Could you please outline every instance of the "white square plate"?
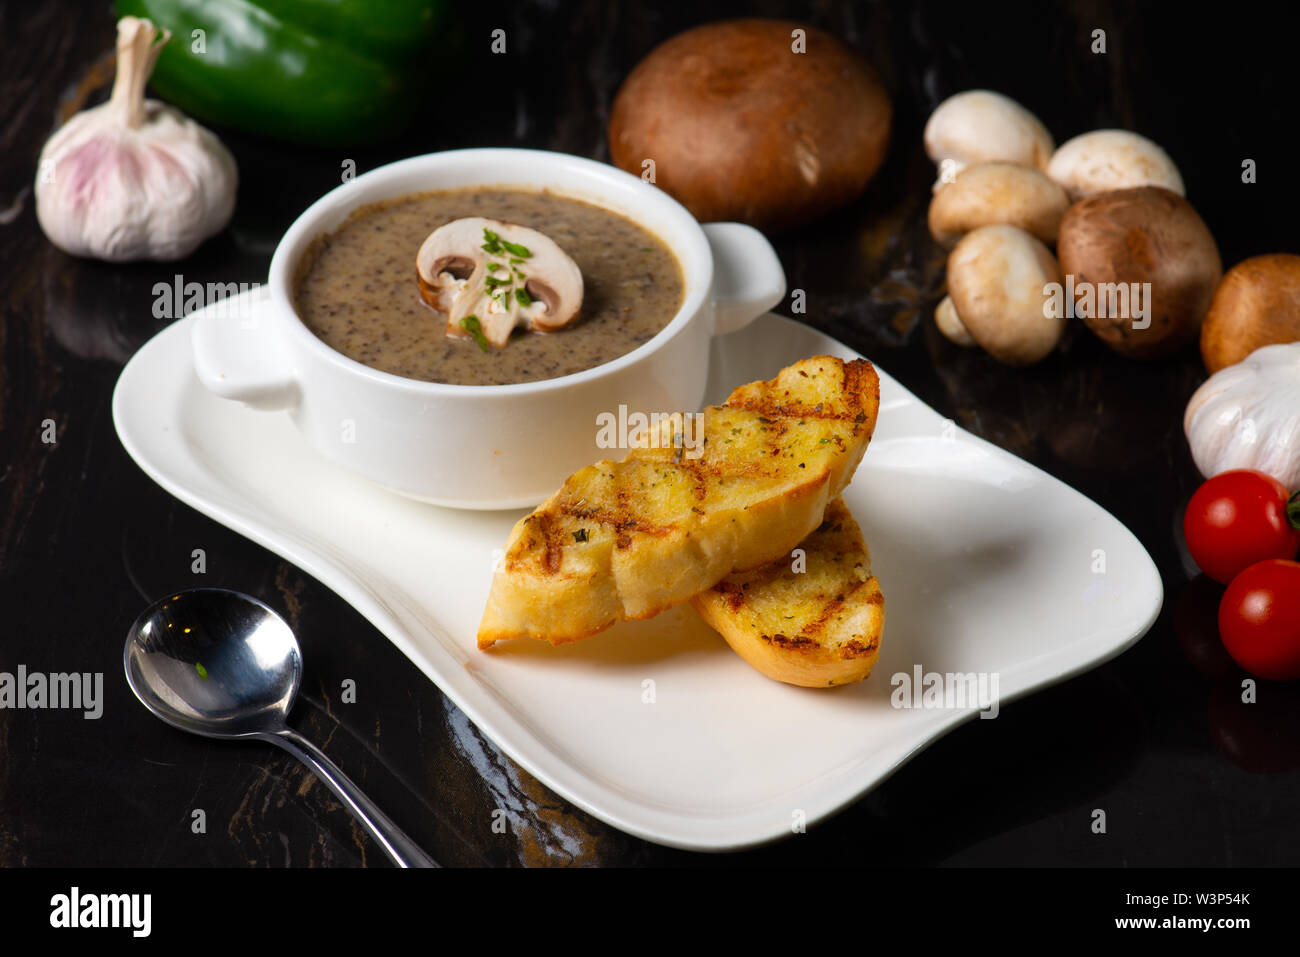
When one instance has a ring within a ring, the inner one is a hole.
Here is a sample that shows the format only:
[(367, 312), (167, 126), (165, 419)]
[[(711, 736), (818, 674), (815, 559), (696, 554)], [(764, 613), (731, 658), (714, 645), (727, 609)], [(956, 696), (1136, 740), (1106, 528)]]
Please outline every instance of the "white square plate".
[[(1145, 549), (1125, 527), (1090, 500), (1036, 468), (946, 421), (883, 372), (876, 434), (844, 498), (863, 529), (886, 600), (887, 620), (880, 660), (865, 683), (827, 691), (783, 686), (750, 669), (687, 605), (562, 648), (516, 641), (491, 654), (475, 650), (475, 632), (488, 590), (494, 554), (522, 512), (461, 512), (408, 501), (324, 462), (308, 448), (284, 413), (261, 413), (206, 393), (192, 374), (189, 319), (173, 323), (143, 347), (123, 370), (113, 398), (114, 421), (123, 445), (146, 473), (180, 500), (304, 568), (358, 609), (511, 757), (555, 791), (615, 827), (663, 845), (702, 850), (735, 849), (787, 835), (799, 820), (810, 824), (856, 799), (945, 732), (975, 715), (975, 706), (933, 709), (891, 707), (892, 675), (915, 672), (996, 674), (1001, 704), (1100, 664), (1135, 643), (1154, 622), (1163, 600), (1160, 577)], [(770, 376), (799, 358), (822, 353), (856, 359), (852, 350), (807, 327), (771, 314), (714, 343), (707, 402), (720, 402), (735, 385)]]

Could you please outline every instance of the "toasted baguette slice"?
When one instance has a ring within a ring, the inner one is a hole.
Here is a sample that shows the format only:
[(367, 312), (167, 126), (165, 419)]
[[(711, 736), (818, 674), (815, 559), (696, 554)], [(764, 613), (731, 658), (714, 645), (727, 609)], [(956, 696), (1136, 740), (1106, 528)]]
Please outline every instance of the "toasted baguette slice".
[(783, 370), (775, 379), (736, 388), (725, 406), (707, 408), (702, 414), (702, 433), (679, 414), (640, 434), (639, 445), (621, 462), (601, 461), (572, 475), (560, 490), (514, 527), (495, 576), (478, 634), (480, 648), (510, 638), (535, 638), (559, 644), (589, 637), (623, 619), (648, 618), (708, 588), (733, 571), (758, 567), (787, 553), (821, 523), (826, 506), (847, 485), (863, 455), (874, 429), (879, 401), (879, 380), (870, 362), (821, 356), (803, 360)]
[(758, 569), (732, 575), (692, 599), (693, 606), (745, 661), (763, 674), (778, 681), (808, 687), (824, 687), (859, 682), (869, 674), (878, 656), (885, 617), (884, 600), (877, 578), (870, 576), (870, 557), (859, 527), (841, 498), (836, 498), (827, 508), (822, 525), (799, 544), (803, 556), (786, 555)]

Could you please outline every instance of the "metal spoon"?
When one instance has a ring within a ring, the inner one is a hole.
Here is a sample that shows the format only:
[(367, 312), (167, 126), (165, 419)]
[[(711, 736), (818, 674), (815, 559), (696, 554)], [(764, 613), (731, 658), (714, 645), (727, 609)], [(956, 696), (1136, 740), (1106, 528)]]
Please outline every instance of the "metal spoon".
[(243, 593), (219, 588), (197, 588), (174, 593), (154, 603), (140, 615), (130, 629), (124, 651), (125, 674), (132, 691), (148, 710), (173, 727), (208, 737), (270, 741), (301, 760), (336, 794), (399, 867), (434, 867), (438, 866), (349, 780), (323, 752), (284, 723), (302, 681), (302, 660), (299, 646), (289, 625), (265, 604)]

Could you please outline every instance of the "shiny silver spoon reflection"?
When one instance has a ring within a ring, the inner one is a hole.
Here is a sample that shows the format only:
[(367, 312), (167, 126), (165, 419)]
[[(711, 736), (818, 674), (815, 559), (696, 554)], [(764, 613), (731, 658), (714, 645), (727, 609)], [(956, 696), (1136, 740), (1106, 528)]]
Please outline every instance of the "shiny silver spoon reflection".
[(173, 593), (149, 606), (130, 627), (124, 651), (125, 674), (132, 691), (148, 710), (172, 726), (206, 737), (266, 741), (277, 745), (304, 762), (351, 811), (399, 867), (438, 867), (431, 859), (356, 787), (319, 749), (285, 724), (303, 677), (301, 653), (292, 629), (270, 607), (247, 595), (227, 589), (201, 588)]

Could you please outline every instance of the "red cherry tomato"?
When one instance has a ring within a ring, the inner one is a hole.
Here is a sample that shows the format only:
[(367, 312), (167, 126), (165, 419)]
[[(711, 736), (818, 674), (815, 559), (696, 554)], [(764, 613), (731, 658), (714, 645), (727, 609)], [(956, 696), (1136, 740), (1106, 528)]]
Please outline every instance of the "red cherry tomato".
[(1219, 474), (1206, 481), (1190, 499), (1184, 517), (1184, 535), (1190, 555), (1205, 573), (1222, 584), (1227, 584), (1241, 571), (1252, 564), (1269, 559), (1293, 559), (1300, 550), (1300, 529), (1291, 524), (1287, 514), (1288, 492), (1282, 484), (1267, 474), (1250, 470), (1235, 470)]
[(1300, 678), (1300, 562), (1275, 559), (1254, 564), (1236, 576), (1225, 591), (1218, 613), (1220, 634), (1226, 648), (1235, 661), (1250, 673), (1267, 680), (1286, 681)]

